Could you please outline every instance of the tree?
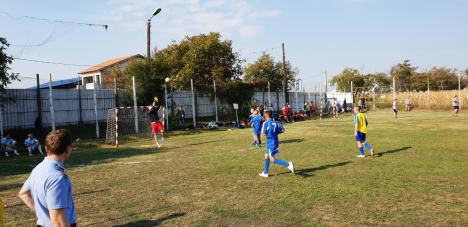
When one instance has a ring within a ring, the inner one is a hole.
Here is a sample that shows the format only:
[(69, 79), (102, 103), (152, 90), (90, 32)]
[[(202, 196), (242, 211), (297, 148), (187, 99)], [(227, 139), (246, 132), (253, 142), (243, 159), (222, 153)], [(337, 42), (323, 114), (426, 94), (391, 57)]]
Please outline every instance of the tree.
[(455, 69), (452, 69), (440, 67), (433, 67), (432, 69), (425, 73), (429, 74), (428, 75), (431, 83), (435, 85), (433, 90), (449, 90), (458, 89), (458, 77), (457, 73)]
[(410, 91), (412, 90), (411, 79), (417, 69), (417, 67), (413, 67), (411, 64), (410, 60), (404, 60), (403, 63), (400, 63), (396, 65), (391, 68), (391, 72), (390, 74), (395, 77), (397, 89), (405, 91)]
[[(264, 87), (269, 81), (271, 90), (278, 90), (282, 89), (283, 69), (283, 64), (280, 62), (275, 63), (274, 58), (268, 54), (264, 53), (253, 63), (244, 68), (244, 81), (252, 84), (257, 85)], [(289, 84), (293, 86), (296, 77), (298, 73), (298, 68), (293, 68), (289, 62), (286, 62), (286, 74), (288, 78)]]
[(124, 80), (126, 85), (123, 85), (122, 88), (126, 89), (127, 97), (132, 91), (132, 77), (135, 77), (135, 83), (138, 105), (149, 105), (153, 101), (153, 97), (155, 96), (159, 97), (160, 101), (163, 101), (162, 97), (164, 93), (163, 88), (164, 81), (163, 77), (159, 77), (155, 76), (157, 74), (150, 74), (149, 67), (147, 60), (143, 59), (135, 59), (130, 62), (128, 66), (124, 72), (126, 79)]
[(211, 89), (214, 79), (220, 88), (235, 80), (239, 80), (242, 73), (241, 62), (239, 58), (238, 53), (234, 52), (232, 46), (232, 41), (228, 40), (221, 40), (221, 34), (212, 32), (208, 34), (202, 34), (195, 36), (185, 38), (179, 43), (174, 42), (164, 49), (156, 53), (155, 58), (151, 66), (156, 77), (167, 77), (171, 78), (171, 86), (177, 89), (189, 89), (190, 85), (189, 81), (193, 78), (195, 87), (199, 89)]
[(372, 74), (367, 74), (364, 78), (365, 84), (364, 82), (364, 87), (369, 90), (373, 88), (375, 86), (377, 86), (381, 88), (384, 87), (389, 87), (392, 82), (390, 78), (387, 74), (383, 73), (370, 73)]
[(330, 82), (333, 86), (335, 86), (337, 90), (343, 92), (347, 92), (351, 91), (351, 86), (350, 82), (352, 81), (354, 87), (364, 87), (366, 83), (365, 81), (365, 77), (356, 69), (349, 68), (345, 68), (340, 74), (334, 76)]
[[(296, 80), (297, 75), (299, 74), (299, 70), (297, 67), (293, 67), (291, 63), (288, 61), (286, 61), (285, 64), (284, 70), (285, 72), (284, 73), (287, 79), (288, 83), (288, 90), (291, 90), (291, 88), (294, 88)], [(281, 61), (276, 63), (276, 68), (278, 71), (280, 75), (283, 75), (283, 64)], [(283, 76), (281, 76), (281, 78), (283, 78)]]
[(11, 65), (13, 61), (13, 57), (10, 56), (6, 54), (6, 50), (9, 46), (9, 44), (5, 38), (1, 37), (0, 38), (0, 101), (5, 101), (4, 99), (5, 91), (6, 87), (14, 81), (19, 79), (19, 74), (15, 73), (9, 73), (10, 67), (9, 65)]

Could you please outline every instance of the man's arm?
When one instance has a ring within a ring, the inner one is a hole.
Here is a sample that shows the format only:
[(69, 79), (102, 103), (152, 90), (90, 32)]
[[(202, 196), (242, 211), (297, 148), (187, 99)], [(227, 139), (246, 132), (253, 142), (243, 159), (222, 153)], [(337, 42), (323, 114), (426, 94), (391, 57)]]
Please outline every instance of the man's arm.
[(51, 209), (49, 210), (49, 214), (51, 219), (51, 223), (52, 223), (54, 227), (68, 227), (70, 226), (70, 222), (69, 224), (68, 221), (66, 217), (66, 209), (64, 208), (60, 209)]
[(34, 211), (35, 209), (34, 201), (31, 195), (30, 190), (26, 188), (23, 186), (20, 191), (19, 190), (18, 196), (30, 209)]

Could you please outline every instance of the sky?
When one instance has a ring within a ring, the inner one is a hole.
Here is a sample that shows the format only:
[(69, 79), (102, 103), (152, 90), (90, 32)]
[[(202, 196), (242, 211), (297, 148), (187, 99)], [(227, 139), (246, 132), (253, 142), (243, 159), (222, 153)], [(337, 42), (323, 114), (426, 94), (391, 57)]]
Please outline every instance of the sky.
[[(146, 55), (146, 21), (155, 8), (162, 8), (162, 12), (152, 19), (152, 47), (164, 48), (172, 41), (179, 41), (186, 36), (214, 31), (222, 34), (223, 38), (232, 40), (234, 48), (247, 63), (252, 63), (264, 52), (271, 54), (277, 61), (281, 60), (281, 42), (285, 43), (286, 59), (299, 69), (299, 77), (308, 91), (314, 91), (325, 78), (325, 71), (329, 79), (347, 67), (356, 68), (366, 73), (390, 71), (391, 66), (408, 59), (421, 70), (427, 70), (435, 66), (455, 68), (462, 70), (468, 67), (468, 1), (464, 0), (259, 0), (84, 0), (77, 1), (69, 0), (14, 0), (0, 0), (0, 36), (5, 37), (11, 45), (7, 53), (17, 58), (85, 65), (94, 65), (109, 59), (136, 54)], [(13, 83), (9, 88), (21, 88), (34, 86), (36, 73), (40, 74), (42, 82), (46, 82), (50, 73), (54, 80), (76, 77), (78, 72), (87, 66), (63, 66), (15, 60), (11, 67), (12, 72), (20, 73), (23, 81)], [(110, 25), (106, 31), (103, 27), (58, 23), (52, 23), (53, 20), (70, 21)], [(48, 19), (44, 20), (33, 20), (24, 16)]]

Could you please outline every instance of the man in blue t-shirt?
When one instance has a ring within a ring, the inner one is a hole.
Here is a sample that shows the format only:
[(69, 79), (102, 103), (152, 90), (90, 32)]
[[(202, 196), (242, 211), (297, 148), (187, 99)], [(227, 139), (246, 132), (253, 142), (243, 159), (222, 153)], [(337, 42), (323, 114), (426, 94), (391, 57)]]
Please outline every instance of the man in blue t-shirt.
[(18, 195), (25, 204), (36, 213), (37, 221), (37, 225), (46, 227), (59, 226), (76, 226), (76, 217), (74, 205), (73, 194), (71, 182), (65, 172), (64, 162), (68, 160), (72, 151), (72, 138), (67, 130), (60, 129), (51, 132), (46, 136), (45, 145), (47, 157), (32, 170), (31, 174), (25, 182)]
[(249, 117), (251, 122), (251, 126), (253, 131), (254, 143), (257, 147), (261, 147), (261, 123), (263, 119), (263, 117), (259, 114), (259, 110), (257, 109), (256, 108), (253, 112), (253, 114)]
[(276, 158), (276, 156), (279, 152), (278, 149), (279, 143), (278, 134), (283, 133), (285, 130), (281, 123), (271, 118), (271, 113), (268, 111), (264, 112), (265, 121), (263, 124), (261, 131), (266, 137), (266, 144), (267, 148), (265, 154), (265, 158), (264, 171), (259, 174), (259, 176), (264, 177), (269, 177), (268, 173), (269, 169), (270, 161), (275, 164), (280, 165), (286, 167), (294, 174), (294, 166), (292, 162), (287, 162)]
[(39, 140), (38, 140), (34, 137), (32, 133), (29, 133), (27, 138), (24, 143), (29, 154), (30, 157), (32, 154), (32, 152), (36, 152), (36, 151), (40, 153), (41, 154), (43, 154), (41, 144), (40, 146)]
[(1, 144), (2, 148), (4, 151), (5, 156), (8, 157), (12, 154), (19, 155), (18, 151), (17, 153), (17, 148), (16, 146), (17, 144), (15, 140), (11, 138), (11, 134), (10, 133), (6, 133), (4, 137), (4, 138), (1, 139)]

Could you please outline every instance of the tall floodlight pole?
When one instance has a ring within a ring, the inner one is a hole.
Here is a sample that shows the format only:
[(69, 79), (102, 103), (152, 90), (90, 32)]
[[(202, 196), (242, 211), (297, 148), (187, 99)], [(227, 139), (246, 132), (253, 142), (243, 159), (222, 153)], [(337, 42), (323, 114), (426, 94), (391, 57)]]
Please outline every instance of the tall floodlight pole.
[(150, 62), (151, 56), (150, 57), (151, 53), (151, 19), (159, 13), (161, 12), (161, 8), (159, 8), (155, 10), (152, 15), (147, 21), (147, 56), (148, 62)]

